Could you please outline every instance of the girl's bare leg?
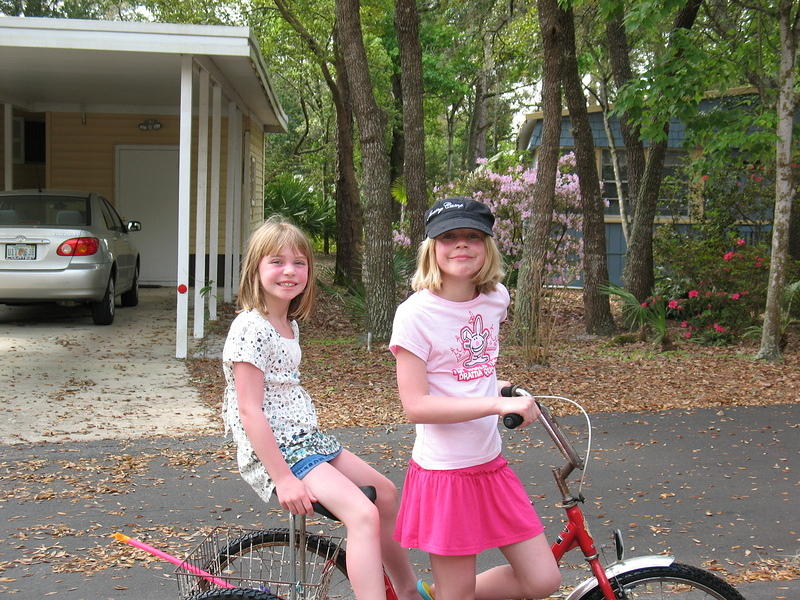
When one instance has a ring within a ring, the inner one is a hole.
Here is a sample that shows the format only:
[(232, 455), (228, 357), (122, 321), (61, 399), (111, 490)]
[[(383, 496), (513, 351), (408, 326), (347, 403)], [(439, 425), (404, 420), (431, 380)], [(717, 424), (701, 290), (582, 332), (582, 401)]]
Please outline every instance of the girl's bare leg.
[(416, 588), (416, 577), (409, 560), (408, 553), (393, 539), (393, 535), (398, 506), (398, 498), (397, 489), (393, 482), (378, 472), (358, 456), (344, 449), (330, 464), (340, 471), (356, 485), (361, 486), (371, 485), (376, 488), (377, 494), (376, 504), (380, 519), (380, 537), (383, 563), (400, 600), (420, 600)]
[(530, 598), (535, 599), (547, 598), (559, 588), (561, 583), (560, 571), (544, 534), (515, 544), (500, 548), (509, 564), (493, 568), (479, 574), (476, 579), (475, 599), (480, 600), (496, 600)]
[(449, 556), (430, 554), (430, 559), (435, 585), (435, 600), (476, 600), (475, 555)]
[[(560, 586), (562, 577), (544, 534), (540, 534), (534, 538), (515, 544), (500, 548), (509, 564), (493, 568), (474, 576), (475, 556), (441, 556), (430, 554), (436, 584), (434, 589), (436, 600), (445, 600), (462, 598), (472, 600), (500, 600), (530, 598), (539, 599), (550, 597)], [(471, 571), (467, 573), (467, 562)], [(464, 559), (463, 563), (455, 559)], [(465, 588), (471, 584), (471, 589)], [(453, 589), (457, 595), (452, 594)]]
[(347, 548), (346, 559), (349, 579), (357, 600), (385, 600), (380, 532), (381, 526), (378, 510), (351, 480), (329, 463), (319, 464), (302, 480), (322, 504), (341, 519), (347, 530)]

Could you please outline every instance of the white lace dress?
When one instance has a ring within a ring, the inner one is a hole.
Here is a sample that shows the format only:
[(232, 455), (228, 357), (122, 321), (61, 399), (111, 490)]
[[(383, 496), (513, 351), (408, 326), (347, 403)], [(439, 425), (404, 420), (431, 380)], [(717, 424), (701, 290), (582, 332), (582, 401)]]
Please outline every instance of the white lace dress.
[(317, 414), (310, 396), (300, 384), (299, 366), (301, 355), (297, 322), (292, 321), (293, 339), (282, 337), (262, 314), (255, 310), (241, 312), (232, 322), (223, 351), (223, 369), (226, 381), (222, 413), (226, 436), (229, 432), (237, 445), (237, 460), (241, 475), (264, 501), (268, 501), (274, 489), (274, 484), (264, 466), (256, 455), (243, 429), (237, 403), (233, 365), (236, 361), (251, 363), (264, 373), (264, 391), (263, 410), (275, 435), (278, 445), (289, 467), (305, 457), (315, 454), (331, 454), (340, 448), (338, 441), (318, 428)]

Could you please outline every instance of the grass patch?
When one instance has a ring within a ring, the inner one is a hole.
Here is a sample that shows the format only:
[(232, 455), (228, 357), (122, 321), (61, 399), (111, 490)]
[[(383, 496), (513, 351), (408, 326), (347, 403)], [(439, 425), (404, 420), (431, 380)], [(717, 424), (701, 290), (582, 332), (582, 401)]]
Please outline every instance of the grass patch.
[(305, 344), (317, 346), (325, 346), (346, 345), (361, 344), (359, 337), (339, 337), (335, 338), (321, 337), (306, 337), (303, 341)]

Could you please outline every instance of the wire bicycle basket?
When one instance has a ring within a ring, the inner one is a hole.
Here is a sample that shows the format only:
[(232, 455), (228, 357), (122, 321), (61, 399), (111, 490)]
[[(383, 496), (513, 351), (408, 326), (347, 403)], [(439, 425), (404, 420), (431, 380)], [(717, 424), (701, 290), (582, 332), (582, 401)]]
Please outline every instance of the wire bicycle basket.
[[(257, 530), (226, 526), (215, 528), (189, 553), (184, 561), (175, 571), (180, 598), (187, 598), (221, 586), (254, 589), (269, 592), (281, 599), (292, 600), (323, 600), (327, 598), (332, 575), (337, 566), (337, 558), (343, 542), (342, 537), (294, 534), (295, 548), (288, 542), (293, 535), (286, 529)], [(305, 552), (299, 548), (301, 539), (305, 539)]]

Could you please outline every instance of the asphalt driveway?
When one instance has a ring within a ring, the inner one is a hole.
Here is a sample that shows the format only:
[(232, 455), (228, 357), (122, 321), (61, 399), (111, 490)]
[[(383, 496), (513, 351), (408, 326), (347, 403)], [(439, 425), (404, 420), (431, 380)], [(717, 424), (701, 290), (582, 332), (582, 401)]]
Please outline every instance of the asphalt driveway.
[[(27, 599), (118, 600), (177, 598), (173, 567), (108, 539), (117, 530), (183, 557), (211, 526), (269, 527), (286, 525), (284, 515), (275, 505), (265, 506), (236, 473), (234, 451), (218, 436), (149, 437), (118, 440), (25, 444), (4, 447), (0, 473), (0, 595)], [(607, 545), (611, 529), (621, 528), (629, 556), (672, 553), (682, 562), (735, 572), (767, 565), (773, 559), (796, 559), (800, 548), (800, 526), (797, 509), (800, 406), (765, 407), (641, 415), (602, 414), (594, 416), (594, 449), (584, 490), (586, 515), (598, 542)], [(562, 516), (548, 467), (558, 463), (557, 454), (534, 428), (529, 435), (504, 431), (508, 452), (544, 520), (551, 538), (558, 533)], [(387, 428), (356, 428), (336, 431), (343, 441), (400, 485), (412, 437), (410, 425)], [(800, 580), (771, 582), (768, 567), (757, 582), (735, 584), (748, 600), (799, 599)], [(588, 576), (578, 557), (567, 555), (572, 565), (563, 570), (565, 582), (574, 583)], [(565, 417), (561, 423), (578, 436), (583, 425), (578, 417)], [(411, 558), (426, 576), (427, 558), (414, 551)], [(482, 569), (501, 560), (496, 552), (481, 556)], [(310, 529), (317, 532), (325, 523), (315, 523)]]
[[(217, 416), (201, 404), (182, 362), (174, 359), (173, 301), (171, 290), (143, 290), (141, 306), (119, 311), (114, 326), (92, 326), (90, 315), (65, 308), (37, 314), (34, 307), (0, 307), (0, 449), (0, 595), (26, 599), (111, 600), (177, 598), (172, 565), (158, 562), (108, 539), (114, 531), (126, 532), (182, 557), (211, 526), (271, 527), (285, 525), (285, 516), (275, 505), (265, 506), (236, 473), (234, 450), (222, 439)], [(593, 414), (593, 452), (589, 460), (584, 509), (598, 543), (607, 544), (610, 530), (620, 528), (630, 556), (671, 553), (681, 562), (740, 573), (745, 569), (762, 580), (735, 584), (748, 600), (800, 599), (800, 580), (776, 581), (769, 574), (776, 564), (800, 561), (800, 522), (796, 499), (800, 486), (800, 407), (795, 404), (653, 413)], [(508, 456), (531, 494), (552, 538), (559, 532), (562, 515), (549, 469), (560, 459), (538, 426), (521, 432), (503, 431)], [(409, 424), (387, 427), (336, 430), (343, 442), (401, 485), (413, 434)], [(581, 441), (587, 438), (582, 417), (570, 416), (561, 420), (565, 430)], [(570, 585), (588, 576), (576, 555), (562, 573)], [(425, 577), (427, 557), (412, 551), (412, 559)], [(499, 562), (498, 553), (481, 556), (481, 569)]]

